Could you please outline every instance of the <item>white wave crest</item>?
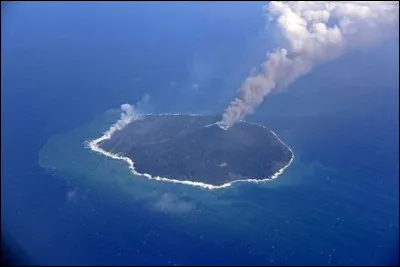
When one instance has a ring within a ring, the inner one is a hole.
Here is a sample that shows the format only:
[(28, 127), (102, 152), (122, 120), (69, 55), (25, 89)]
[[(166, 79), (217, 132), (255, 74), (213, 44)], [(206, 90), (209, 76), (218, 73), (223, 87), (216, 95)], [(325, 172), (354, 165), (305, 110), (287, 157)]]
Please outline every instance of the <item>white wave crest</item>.
[(131, 158), (108, 152), (98, 146), (103, 141), (111, 138), (112, 134), (119, 130), (120, 130), (135, 119), (140, 119), (141, 116), (152, 115), (175, 116), (179, 115), (202, 116), (201, 114), (168, 113), (154, 114), (152, 113), (135, 116), (129, 116), (131, 110), (126, 105), (123, 109), (121, 105), (121, 107), (125, 112), (121, 115), (121, 119), (111, 126), (109, 130), (100, 137), (86, 142), (87, 147), (93, 151), (114, 159), (122, 160), (128, 163), (129, 168), (134, 175), (140, 176), (152, 180), (176, 183), (194, 186), (206, 189), (219, 189), (226, 188), (235, 183), (244, 182), (260, 183), (273, 180), (283, 173), (284, 170), (291, 164), (294, 159), (294, 153), (274, 132), (259, 124), (253, 123), (248, 123), (262, 127), (272, 133), (280, 143), (287, 147), (291, 152), (292, 156), (288, 164), (283, 167), (270, 177), (255, 179), (242, 179), (219, 185), (214, 185), (201, 182), (169, 178), (157, 176), (152, 176), (147, 173), (140, 173), (136, 171), (134, 164)]

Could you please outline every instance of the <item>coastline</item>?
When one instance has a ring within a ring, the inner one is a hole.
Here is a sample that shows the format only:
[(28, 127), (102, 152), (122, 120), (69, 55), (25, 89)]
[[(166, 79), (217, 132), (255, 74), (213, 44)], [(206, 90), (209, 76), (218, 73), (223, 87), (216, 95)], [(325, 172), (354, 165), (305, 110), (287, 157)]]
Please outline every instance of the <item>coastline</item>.
[[(119, 119), (115, 124), (111, 125), (110, 129), (98, 138), (90, 140), (85, 142), (86, 147), (93, 151), (114, 159), (122, 160), (128, 163), (128, 167), (134, 175), (141, 176), (151, 180), (161, 181), (189, 185), (211, 190), (215, 189), (219, 189), (226, 188), (230, 186), (235, 183), (246, 182), (260, 183), (273, 180), (279, 177), (283, 172), (286, 168), (290, 166), (294, 159), (294, 154), (291, 148), (282, 141), (277, 134), (260, 124), (247, 122), (247, 123), (259, 126), (267, 130), (275, 136), (279, 142), (290, 150), (292, 156), (288, 164), (280, 169), (275, 173), (269, 177), (265, 178), (257, 179), (245, 179), (237, 180), (227, 183), (220, 185), (214, 185), (201, 182), (197, 182), (188, 180), (181, 180), (157, 176), (152, 176), (147, 173), (140, 173), (136, 171), (133, 160), (127, 157), (116, 154), (111, 153), (99, 147), (99, 143), (105, 140), (111, 139), (112, 134), (121, 129), (125, 126), (122, 126)], [(173, 116), (184, 115), (197, 116), (201, 116), (201, 114), (191, 114), (169, 113), (161, 113), (159, 114), (144, 114), (139, 116), (138, 119), (142, 116), (150, 115)], [(130, 119), (127, 124), (131, 123), (134, 119)], [(240, 121), (245, 122), (244, 119)]]

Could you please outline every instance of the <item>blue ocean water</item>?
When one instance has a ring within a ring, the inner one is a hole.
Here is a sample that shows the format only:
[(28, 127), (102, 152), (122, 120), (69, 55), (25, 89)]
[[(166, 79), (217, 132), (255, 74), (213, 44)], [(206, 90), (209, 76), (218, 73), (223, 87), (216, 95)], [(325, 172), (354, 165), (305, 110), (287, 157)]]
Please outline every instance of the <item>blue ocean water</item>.
[[(129, 195), (99, 189), (72, 177), (71, 173), (49, 172), (38, 165), (39, 152), (51, 137), (88, 123), (101, 114), (126, 102), (135, 104), (145, 94), (151, 95), (146, 109), (153, 112), (194, 112), (218, 114), (227, 104), (246, 75), (263, 60), (266, 50), (274, 45), (275, 40), (270, 28), (265, 28), (261, 3), (244, 4), (202, 3), (164, 4), (158, 3), (76, 3), (2, 3), (1, 157), (1, 215), (2, 230), (14, 246), (21, 249), (29, 261), (41, 264), (158, 264), (178, 265), (189, 264), (279, 265), (396, 264), (398, 256), (398, 187), (399, 183), (398, 146), (399, 125), (398, 102), (398, 39), (388, 41), (380, 46), (361, 50), (320, 67), (282, 92), (270, 96), (248, 119), (265, 124), (279, 134), (295, 152), (297, 163), (279, 180), (268, 186), (245, 184), (215, 195), (218, 201), (228, 203), (226, 208), (210, 205), (177, 215), (170, 212), (155, 212), (142, 202), (133, 200)], [(205, 194), (200, 191), (178, 188), (196, 200)], [(74, 201), (67, 201), (71, 191), (78, 196)], [(311, 172), (299, 170), (313, 165)]]

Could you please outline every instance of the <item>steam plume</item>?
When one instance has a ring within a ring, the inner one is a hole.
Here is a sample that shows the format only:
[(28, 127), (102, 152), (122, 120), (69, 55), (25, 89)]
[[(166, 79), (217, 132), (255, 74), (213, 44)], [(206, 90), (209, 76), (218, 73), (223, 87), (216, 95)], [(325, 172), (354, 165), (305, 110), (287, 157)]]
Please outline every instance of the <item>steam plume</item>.
[(337, 58), (347, 51), (367, 45), (372, 45), (383, 40), (388, 37), (397, 34), (399, 21), (399, 4), (395, 1), (380, 2), (376, 1), (354, 2), (316, 2), (301, 1), (297, 2), (271, 2), (264, 8), (270, 20), (274, 21), (277, 29), (286, 42), (282, 46), (267, 54), (268, 60), (262, 64), (263, 68), (261, 73), (247, 78), (238, 91), (236, 97), (225, 110), (220, 123), (227, 128), (253, 111), (272, 90), (287, 86), (301, 76), (309, 73), (316, 64)]
[(123, 129), (124, 127), (133, 121), (138, 119), (139, 116), (141, 112), (144, 107), (148, 102), (150, 98), (151, 97), (147, 94), (143, 96), (143, 98), (134, 105), (131, 105), (126, 103), (121, 105), (121, 110), (122, 110), (120, 119), (110, 128), (109, 132), (112, 134), (116, 131)]

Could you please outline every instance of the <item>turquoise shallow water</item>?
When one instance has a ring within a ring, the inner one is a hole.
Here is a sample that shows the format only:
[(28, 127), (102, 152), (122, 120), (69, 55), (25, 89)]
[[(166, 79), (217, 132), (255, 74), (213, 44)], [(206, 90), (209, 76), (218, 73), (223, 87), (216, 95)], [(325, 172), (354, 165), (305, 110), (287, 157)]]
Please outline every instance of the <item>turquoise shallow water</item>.
[(284, 265), (352, 264), (359, 265), (396, 264), (398, 255), (399, 199), (398, 39), (389, 41), (377, 47), (354, 52), (336, 61), (319, 66), (311, 73), (279, 92), (271, 94), (248, 120), (266, 125), (279, 135), (295, 152), (295, 162), (274, 182), (260, 184), (238, 184), (225, 190), (209, 191), (187, 186), (156, 182), (132, 176), (124, 163), (107, 159), (84, 148), (84, 141), (101, 135), (119, 116), (119, 111), (108, 111), (126, 102), (134, 104), (147, 93), (151, 96), (146, 112), (158, 113), (169, 112), (220, 114), (251, 69), (265, 59), (265, 53), (277, 41), (270, 29), (265, 29), (261, 2), (233, 5), (229, 3), (154, 5), (150, 3), (81, 4), (31, 3), (2, 4), (2, 22), (1, 183), (1, 212), (2, 234), (32, 262), (46, 265), (55, 264), (116, 265), (149, 264), (181, 265), (185, 264)]
[[(225, 190), (210, 191), (188, 186), (152, 181), (131, 175), (125, 163), (108, 159), (85, 148), (85, 141), (102, 135), (119, 117), (119, 109), (100, 112), (80, 121), (79, 126), (74, 118), (63, 117), (63, 127), (55, 131), (53, 126), (42, 127), (48, 118), (49, 113), (30, 119), (31, 110), (15, 113), (6, 105), (7, 114), (14, 114), (14, 121), (2, 121), (19, 129), (22, 136), (14, 133), (11, 126), (2, 136), (4, 157), (2, 174), (10, 178), (2, 181), (2, 198), (15, 199), (14, 206), (2, 205), (2, 215), (9, 216), (4, 225), (20, 243), (30, 257), (44, 264), (57, 263), (80, 264), (254, 264), (300, 265), (337, 264), (392, 264), (396, 262), (398, 245), (398, 117), (398, 91), (375, 84), (341, 96), (348, 89), (317, 91), (301, 94), (304, 89), (271, 96), (249, 120), (264, 124), (278, 134), (295, 153), (295, 161), (276, 181), (259, 184), (237, 184)], [(12, 163), (22, 161), (28, 163), (22, 168), (11, 168)], [(26, 139), (26, 133), (34, 133), (37, 139)], [(76, 116), (84, 114), (84, 110), (76, 110)], [(55, 123), (59, 121), (58, 114), (53, 114)]]
[[(345, 168), (333, 168), (318, 161), (305, 160), (304, 155), (308, 152), (303, 152), (289, 129), (281, 130), (280, 134), (285, 142), (295, 151), (295, 162), (276, 180), (259, 184), (246, 183), (236, 184), (226, 189), (214, 190), (202, 189), (190, 186), (154, 181), (132, 175), (124, 162), (107, 158), (84, 147), (84, 141), (100, 135), (119, 117), (119, 110), (114, 110), (99, 116), (92, 122), (68, 132), (53, 136), (39, 153), (39, 162), (42, 167), (65, 173), (74, 178), (113, 197), (122, 193), (147, 213), (160, 213), (169, 218), (159, 224), (173, 224), (172, 228), (178, 227), (187, 238), (194, 238), (200, 247), (210, 242), (213, 248), (219, 250), (251, 256), (255, 263), (284, 264), (300, 264), (305, 261), (315, 264), (351, 264), (379, 262), (390, 263), (395, 254), (398, 219), (396, 191), (387, 189), (385, 184), (394, 183), (395, 176), (377, 177), (372, 166), (367, 170), (354, 164), (361, 159), (354, 156)], [(230, 259), (221, 259), (221, 263), (237, 263), (232, 255)], [(192, 262), (200, 263), (215, 262), (215, 259), (201, 259)], [(376, 252), (365, 256), (366, 250)], [(351, 135), (346, 132), (346, 137), (350, 139)]]

